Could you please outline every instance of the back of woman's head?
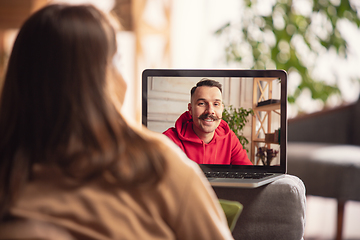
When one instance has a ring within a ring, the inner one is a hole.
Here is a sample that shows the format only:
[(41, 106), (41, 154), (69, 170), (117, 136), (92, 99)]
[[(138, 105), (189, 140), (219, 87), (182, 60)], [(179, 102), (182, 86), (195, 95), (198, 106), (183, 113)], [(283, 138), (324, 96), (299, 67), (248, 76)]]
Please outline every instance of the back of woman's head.
[(12, 124), (17, 124), (16, 132), (26, 144), (34, 144), (34, 148), (44, 148), (46, 144), (51, 144), (68, 138), (73, 129), (73, 125), (80, 124), (82, 119), (88, 117), (90, 111), (97, 107), (103, 107), (105, 101), (103, 97), (107, 63), (110, 54), (110, 50), (115, 51), (114, 46), (110, 46), (110, 42), (107, 38), (103, 24), (105, 20), (99, 12), (92, 7), (76, 6), (51, 5), (34, 14), (22, 27), (15, 42), (6, 77), (1, 100), (1, 110), (7, 109), (6, 114), (12, 115)]
[[(95, 175), (101, 175), (107, 168), (114, 177), (125, 185), (138, 182), (145, 182), (147, 175), (153, 175), (155, 180), (162, 176), (162, 155), (157, 152), (158, 148), (154, 142), (147, 142), (129, 127), (116, 109), (107, 91), (107, 72), (116, 48), (115, 32), (104, 15), (92, 6), (49, 5), (37, 12), (28, 19), (20, 30), (12, 51), (0, 99), (0, 176), (0, 201), (4, 201), (4, 195), (10, 192), (13, 196), (30, 171), (34, 163), (59, 165), (67, 174), (79, 179), (86, 179)], [(127, 168), (126, 174), (122, 174), (121, 167)]]

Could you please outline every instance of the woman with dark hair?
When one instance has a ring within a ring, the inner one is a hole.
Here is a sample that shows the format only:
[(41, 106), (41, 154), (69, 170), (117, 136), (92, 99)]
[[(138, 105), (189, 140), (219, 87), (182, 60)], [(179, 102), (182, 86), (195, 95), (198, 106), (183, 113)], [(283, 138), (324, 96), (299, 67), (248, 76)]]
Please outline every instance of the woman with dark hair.
[(50, 239), (232, 239), (224, 214), (214, 193), (198, 167), (191, 161), (164, 136), (130, 126), (119, 112), (125, 93), (126, 86), (121, 76), (112, 65), (112, 59), (116, 51), (115, 32), (104, 14), (92, 6), (49, 5), (35, 13), (25, 22), (18, 35), (10, 58), (0, 99), (0, 239), (19, 237)]

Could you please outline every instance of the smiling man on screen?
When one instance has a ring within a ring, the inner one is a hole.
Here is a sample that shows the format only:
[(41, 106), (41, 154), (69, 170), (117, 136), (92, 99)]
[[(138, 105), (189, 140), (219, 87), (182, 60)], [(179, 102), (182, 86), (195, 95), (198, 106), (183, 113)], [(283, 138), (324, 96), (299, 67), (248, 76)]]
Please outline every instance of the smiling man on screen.
[(184, 112), (177, 120), (174, 127), (170, 128), (163, 133), (179, 146), (186, 154), (191, 159), (199, 164), (212, 164), (253, 165), (248, 158), (246, 151), (241, 144), (233, 131), (229, 127), (225, 121), (221, 119), (224, 108), (222, 101), (222, 87), (220, 83), (214, 80), (208, 79), (201, 79), (191, 90), (191, 101), (188, 105), (188, 111)]

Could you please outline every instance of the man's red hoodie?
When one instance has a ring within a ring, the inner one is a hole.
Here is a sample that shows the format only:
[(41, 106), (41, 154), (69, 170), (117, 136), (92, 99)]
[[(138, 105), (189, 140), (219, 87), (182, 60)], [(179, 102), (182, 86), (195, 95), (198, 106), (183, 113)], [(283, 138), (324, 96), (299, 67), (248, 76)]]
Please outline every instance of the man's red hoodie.
[(170, 128), (163, 133), (179, 146), (186, 154), (190, 159), (200, 164), (222, 164), (245, 165), (252, 165), (251, 161), (248, 158), (246, 151), (242, 146), (235, 134), (223, 119), (215, 132), (213, 139), (207, 144), (202, 141), (195, 133), (193, 130), (193, 121), (189, 111), (185, 111), (176, 121), (175, 126)]

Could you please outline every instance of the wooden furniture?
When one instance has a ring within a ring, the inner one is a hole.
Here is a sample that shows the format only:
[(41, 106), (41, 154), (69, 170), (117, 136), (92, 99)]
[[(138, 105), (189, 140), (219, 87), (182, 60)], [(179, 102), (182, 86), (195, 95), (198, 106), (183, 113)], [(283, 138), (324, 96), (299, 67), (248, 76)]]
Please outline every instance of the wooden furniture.
[[(273, 85), (279, 80), (276, 78), (254, 78), (253, 85), (253, 104), (252, 108), (254, 112), (252, 119), (252, 128), (251, 151), (251, 160), (254, 164), (258, 165), (260, 160), (256, 160), (256, 153), (259, 148), (264, 146), (268, 148), (277, 148), (279, 147), (273, 144), (278, 144), (278, 141), (273, 136), (272, 141), (265, 137), (269, 134), (275, 134), (275, 130), (277, 130), (280, 126), (280, 109), (281, 105), (279, 99), (281, 97), (274, 93)], [(274, 117), (273, 113), (278, 114), (278, 118)]]

